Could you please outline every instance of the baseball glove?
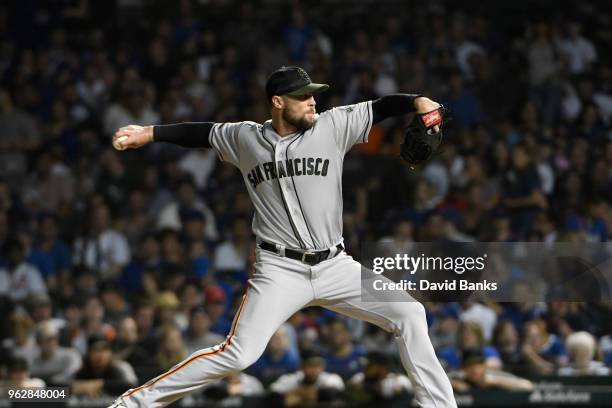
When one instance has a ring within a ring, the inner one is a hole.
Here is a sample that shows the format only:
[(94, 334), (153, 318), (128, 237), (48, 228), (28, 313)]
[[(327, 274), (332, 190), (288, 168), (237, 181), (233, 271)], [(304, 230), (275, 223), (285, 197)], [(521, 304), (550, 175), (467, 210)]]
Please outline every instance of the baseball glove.
[[(416, 166), (430, 159), (432, 155), (436, 152), (442, 140), (443, 134), (441, 126), (449, 120), (447, 109), (442, 104), (440, 107), (432, 111), (421, 114), (416, 114), (406, 130), (404, 140), (400, 147), (400, 157), (412, 166)], [(438, 125), (440, 129), (436, 132), (433, 128)]]

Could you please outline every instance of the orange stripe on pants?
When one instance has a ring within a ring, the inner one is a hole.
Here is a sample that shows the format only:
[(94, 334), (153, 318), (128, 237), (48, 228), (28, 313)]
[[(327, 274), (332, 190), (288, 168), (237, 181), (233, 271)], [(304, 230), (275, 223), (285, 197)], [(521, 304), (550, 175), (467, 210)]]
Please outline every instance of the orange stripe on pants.
[(161, 380), (175, 373), (188, 365), (194, 361), (201, 358), (222, 352), (231, 344), (231, 340), (234, 335), (247, 298), (248, 291), (248, 287), (247, 287), (229, 334), (227, 340), (221, 345), (219, 349), (196, 355), (185, 361), (169, 371), (152, 380), (145, 384), (130, 391), (121, 397), (127, 398), (137, 392), (152, 386)]

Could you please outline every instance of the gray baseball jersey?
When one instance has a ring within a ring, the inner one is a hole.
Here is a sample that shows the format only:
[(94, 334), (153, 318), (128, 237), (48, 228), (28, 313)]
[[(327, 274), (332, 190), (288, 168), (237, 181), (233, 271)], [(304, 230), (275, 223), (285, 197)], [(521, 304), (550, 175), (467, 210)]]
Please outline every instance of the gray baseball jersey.
[(312, 129), (282, 137), (277, 134), (270, 121), (260, 124), (253, 122), (219, 123), (214, 125), (210, 134), (210, 143), (218, 152), (221, 160), (232, 163), (240, 169), (255, 209), (255, 214), (252, 227), (255, 234), (259, 239), (291, 248), (315, 249), (321, 250), (333, 247), (342, 241), (342, 171), (344, 156), (354, 144), (366, 142), (372, 123), (372, 112), (371, 101), (334, 108), (317, 115)]

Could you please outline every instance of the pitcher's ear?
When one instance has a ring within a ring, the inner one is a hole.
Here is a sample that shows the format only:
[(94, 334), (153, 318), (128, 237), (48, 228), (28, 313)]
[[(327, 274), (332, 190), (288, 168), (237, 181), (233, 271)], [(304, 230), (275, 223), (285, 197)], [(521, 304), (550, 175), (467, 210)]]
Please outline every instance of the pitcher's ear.
[(276, 108), (278, 109), (282, 109), (284, 106), (285, 102), (282, 97), (283, 96), (273, 95), (271, 99), (271, 105)]

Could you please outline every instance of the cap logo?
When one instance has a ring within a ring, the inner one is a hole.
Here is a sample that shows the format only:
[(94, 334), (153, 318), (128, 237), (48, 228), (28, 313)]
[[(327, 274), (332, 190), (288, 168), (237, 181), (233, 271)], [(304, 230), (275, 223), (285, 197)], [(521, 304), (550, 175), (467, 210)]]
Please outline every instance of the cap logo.
[(310, 82), (308, 83), (312, 82), (307, 72), (302, 69), (298, 69), (297, 71), (302, 79), (305, 81)]

